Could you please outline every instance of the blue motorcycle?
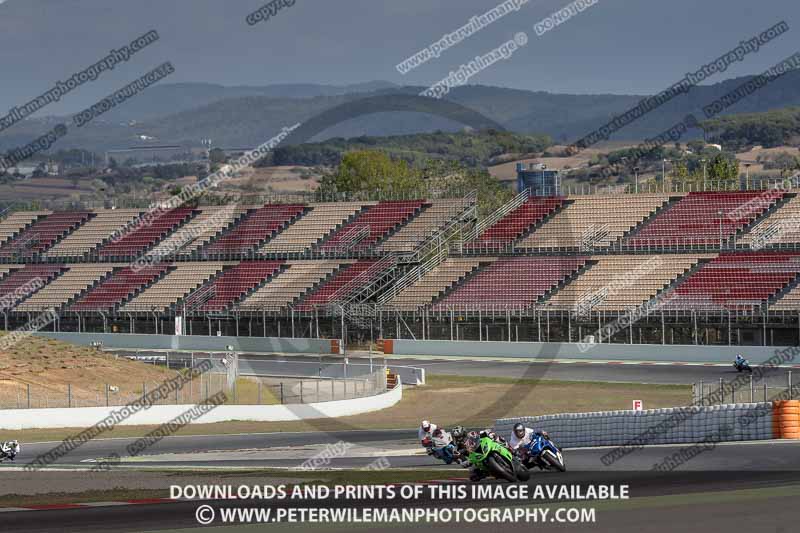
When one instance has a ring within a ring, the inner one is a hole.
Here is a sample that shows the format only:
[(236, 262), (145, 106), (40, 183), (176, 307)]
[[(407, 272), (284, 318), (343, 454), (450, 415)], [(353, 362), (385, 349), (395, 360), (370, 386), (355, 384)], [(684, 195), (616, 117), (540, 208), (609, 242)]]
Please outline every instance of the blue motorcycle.
[(543, 470), (557, 470), (564, 473), (566, 470), (564, 459), (560, 448), (555, 445), (550, 439), (540, 434), (534, 434), (530, 443), (519, 447), (518, 452), (523, 465), (530, 469), (535, 466)]

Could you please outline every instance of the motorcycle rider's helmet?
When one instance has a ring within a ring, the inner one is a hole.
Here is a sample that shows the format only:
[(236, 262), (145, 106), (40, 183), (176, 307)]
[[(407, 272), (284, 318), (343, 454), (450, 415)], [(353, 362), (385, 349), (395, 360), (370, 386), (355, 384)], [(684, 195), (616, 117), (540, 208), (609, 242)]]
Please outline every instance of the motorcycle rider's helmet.
[(520, 423), (518, 423), (513, 426), (513, 431), (516, 437), (520, 439), (522, 439), (525, 435), (525, 428), (524, 424)]
[(429, 421), (427, 420), (423, 420), (421, 423), (421, 429), (426, 432), (429, 432), (430, 430), (431, 425)]
[(480, 434), (476, 431), (471, 431), (467, 434), (467, 438), (473, 438), (478, 439), (480, 438)]
[(443, 435), (443, 431), (441, 428), (437, 428), (432, 434), (433, 437), (438, 438), (442, 436)]
[(460, 439), (464, 437), (465, 436), (465, 432), (464, 428), (460, 426), (455, 426), (452, 431), (451, 434), (454, 439)]
[(471, 436), (466, 439), (466, 440), (464, 445), (467, 451), (472, 452), (473, 452), (478, 448), (479, 444), (479, 438), (473, 437), (475, 436)]

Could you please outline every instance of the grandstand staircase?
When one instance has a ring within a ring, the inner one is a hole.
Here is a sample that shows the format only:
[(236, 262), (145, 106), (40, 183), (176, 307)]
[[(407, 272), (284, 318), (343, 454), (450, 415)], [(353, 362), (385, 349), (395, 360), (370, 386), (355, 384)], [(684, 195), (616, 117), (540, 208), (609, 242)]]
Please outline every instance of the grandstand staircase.
[(563, 202), (549, 213), (542, 219), (531, 226), (524, 231), (514, 240), (512, 244), (515, 250), (518, 243), (528, 237), (554, 218), (568, 207), (574, 203), (574, 200), (564, 200)]
[(649, 305), (655, 302), (682, 284), (686, 280), (701, 270), (704, 266), (712, 261), (712, 259), (706, 258), (700, 258), (696, 264), (682, 274), (678, 276), (656, 292), (657, 293), (642, 305)]
[[(737, 231), (733, 238), (733, 242), (736, 243), (745, 236), (761, 230), (761, 226), (764, 226), (767, 220), (777, 211), (783, 207), (798, 195), (795, 193), (784, 193), (783, 197), (771, 205), (765, 210), (748, 225), (738, 230)], [(747, 249), (747, 247), (737, 245), (735, 249)], [(765, 248), (769, 248), (768, 244)]]
[(772, 295), (767, 301), (767, 305), (771, 306), (776, 303), (799, 286), (800, 286), (800, 273), (796, 277), (781, 289)]
[[(4, 311), (9, 311), (21, 304), (26, 300), (44, 288), (69, 270), (68, 266), (62, 265), (58, 271), (46, 277), (43, 281), (42, 287), (32, 292), (25, 294), (18, 300), (17, 300), (9, 307)], [(1, 283), (12, 272), (10, 272), (1, 278), (0, 279)], [(14, 294), (13, 290), (10, 294)], [(20, 269), (13, 272), (18, 272)]]
[[(184, 301), (190, 301), (187, 307), (187, 313), (190, 305), (194, 309), (199, 309), (216, 296), (216, 280), (233, 267), (224, 269), (210, 278), (198, 289), (190, 293), (187, 297), (175, 304), (176, 308), (180, 309), (179, 304)], [(262, 288), (275, 278), (290, 268), (287, 263), (283, 263), (273, 274), (269, 275), (258, 283), (248, 289), (230, 302), (227, 309), (222, 311), (210, 311), (206, 314), (212, 318), (226, 318), (230, 316), (228, 313), (237, 308), (238, 304), (245, 300), (254, 293)], [(195, 304), (196, 298), (203, 302)]]
[(148, 289), (177, 269), (176, 265), (170, 265), (169, 267), (145, 284), (137, 288), (126, 297), (116, 302), (113, 308), (114, 312), (118, 311), (123, 306)]
[(525, 189), (509, 202), (501, 207), (491, 214), (476, 224), (474, 228), (464, 236), (463, 245), (476, 239), (489, 228), (513, 211), (522, 206), (530, 197), (530, 189)]
[(348, 227), (372, 206), (368, 204), (367, 206), (363, 206), (341, 223), (330, 230), (327, 234), (311, 245), (310, 250), (313, 252), (320, 249), (324, 244), (336, 234)]
[[(207, 259), (210, 257), (206, 251), (207, 248), (220, 239), (227, 236), (236, 231), (239, 226), (265, 206), (250, 209), (245, 213), (235, 219), (223, 230), (217, 233), (214, 237), (203, 244), (204, 245), (195, 251), (195, 255), (200, 259)], [(233, 252), (232, 255), (239, 255), (242, 257), (254, 257), (259, 249), (276, 236), (283, 232), (291, 225), (311, 211), (311, 207), (305, 206), (303, 210), (297, 215), (290, 218), (279, 227), (273, 233), (258, 241), (246, 252)]]
[[(163, 242), (170, 235), (184, 226), (196, 217), (199, 211), (193, 208), (190, 215), (183, 219), (167, 233), (161, 235), (155, 242), (138, 252), (139, 257), (143, 256)], [(112, 242), (113, 231), (108, 238), (104, 239), (92, 249), (85, 254), (89, 262), (98, 261), (103, 261), (99, 254), (102, 248)], [(142, 226), (133, 226), (121, 235), (120, 239), (125, 237)], [(138, 215), (140, 216), (133, 219), (134, 221), (143, 215)]]
[(106, 281), (118, 272), (123, 267), (116, 267), (93, 282), (92, 284), (76, 293), (62, 304), (59, 309), (66, 309), (76, 301), (84, 296)]
[(547, 291), (538, 301), (535, 305), (546, 306), (548, 300), (552, 298), (555, 294), (588, 271), (598, 263), (598, 261), (585, 258), (584, 264), (561, 280)]
[(678, 196), (676, 197), (669, 197), (668, 201), (663, 204), (649, 215), (649, 216), (627, 232), (622, 235), (616, 242), (612, 244), (611, 249), (620, 251), (627, 250), (635, 250), (639, 248), (628, 248), (625, 243), (631, 238), (634, 237), (642, 231), (656, 219), (673, 207), (684, 197)]
[[(242, 220), (250, 214), (252, 210), (248, 210), (234, 217), (226, 226), (218, 231), (201, 245), (193, 250), (190, 254), (182, 254), (193, 259), (201, 259), (200, 255), (200, 251), (215, 240), (228, 233), (241, 223)], [(196, 239), (192, 239), (180, 247), (181, 249), (187, 247), (195, 242)], [(181, 255), (179, 251), (175, 251), (176, 256)]]
[(38, 215), (36, 218), (23, 226), (16, 232), (11, 235), (4, 240), (0, 242), (0, 247), (6, 246), (11, 243), (21, 235), (31, 228), (35, 224), (46, 217), (48, 215)]
[(396, 280), (397, 257), (389, 254), (341, 287), (330, 297), (330, 306), (346, 306), (356, 302), (364, 302), (380, 292)]
[(457, 289), (466, 284), (492, 264), (491, 262), (481, 262), (478, 266), (471, 271), (467, 273), (437, 295), (432, 300), (427, 306), (432, 306), (444, 299), (457, 290)]

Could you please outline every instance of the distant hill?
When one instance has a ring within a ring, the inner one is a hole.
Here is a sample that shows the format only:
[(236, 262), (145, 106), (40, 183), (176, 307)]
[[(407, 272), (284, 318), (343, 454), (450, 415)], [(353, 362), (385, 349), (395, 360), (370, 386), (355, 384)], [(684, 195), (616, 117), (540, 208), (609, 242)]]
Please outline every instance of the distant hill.
[(508, 132), (487, 130), (475, 132), (439, 132), (383, 137), (332, 138), (320, 143), (309, 143), (297, 146), (278, 147), (271, 158), (261, 161), (266, 165), (289, 166), (335, 166), (341, 161), (342, 153), (358, 150), (381, 150), (396, 158), (400, 158), (412, 163), (423, 163), (432, 158), (459, 162), (466, 166), (488, 166), (500, 162), (501, 157), (508, 154), (515, 154), (521, 156), (541, 153), (551, 145), (550, 137), (538, 135), (525, 135)]
[[(393, 93), (418, 94), (423, 87), (394, 87), (384, 81), (346, 87), (311, 85), (274, 85), (266, 87), (225, 87), (208, 84), (175, 84), (152, 87), (143, 95), (133, 98), (112, 115), (108, 114), (79, 130), (73, 130), (58, 142), (58, 148), (84, 148), (98, 150), (140, 144), (137, 135), (155, 136), (157, 143), (176, 143), (197, 146), (202, 138), (212, 138), (217, 146), (238, 147), (255, 146), (270, 138), (282, 127), (303, 121), (337, 105), (369, 95)], [(635, 106), (642, 95), (579, 95), (557, 94), (484, 86), (465, 86), (453, 90), (446, 98), (476, 110), (514, 132), (526, 134), (547, 134), (559, 143), (568, 143), (583, 137), (615, 116)], [(700, 121), (704, 119), (702, 108), (750, 79), (745, 77), (726, 81), (713, 85), (696, 87), (636, 121), (613, 136), (613, 140), (636, 141), (659, 134), (693, 112)], [(380, 113), (351, 120), (330, 129), (314, 140), (342, 137), (402, 135), (436, 131), (459, 131), (464, 125), (422, 113)], [(800, 72), (795, 71), (772, 83), (725, 111), (723, 116), (735, 113), (756, 113), (800, 105)], [(27, 143), (57, 122), (51, 117), (46, 119), (24, 121), (0, 133), (0, 151)], [(138, 120), (134, 126), (122, 125), (129, 120)]]

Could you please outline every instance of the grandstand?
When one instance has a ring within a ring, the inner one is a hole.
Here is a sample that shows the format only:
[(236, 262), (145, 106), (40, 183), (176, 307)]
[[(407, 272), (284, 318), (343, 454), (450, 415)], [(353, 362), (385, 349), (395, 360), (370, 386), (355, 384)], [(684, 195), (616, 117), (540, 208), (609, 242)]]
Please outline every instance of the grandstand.
[(639, 309), (648, 311), (613, 341), (724, 343), (734, 337), (757, 344), (800, 339), (800, 204), (796, 191), (766, 190), (760, 191), (531, 197), (526, 192), (478, 222), (473, 198), (215, 206), (148, 211), (119, 209), (13, 212), (0, 222), (0, 309), (9, 327), (22, 326), (32, 313), (55, 307), (61, 317), (56, 327), (69, 331), (172, 331), (175, 316), (183, 316), (194, 333), (255, 331), (276, 333), (293, 330), (296, 320), (313, 321), (321, 335), (340, 335), (342, 319), (354, 329), (373, 328), (376, 335), (454, 338), (510, 338), (512, 329), (521, 340), (574, 340)]

